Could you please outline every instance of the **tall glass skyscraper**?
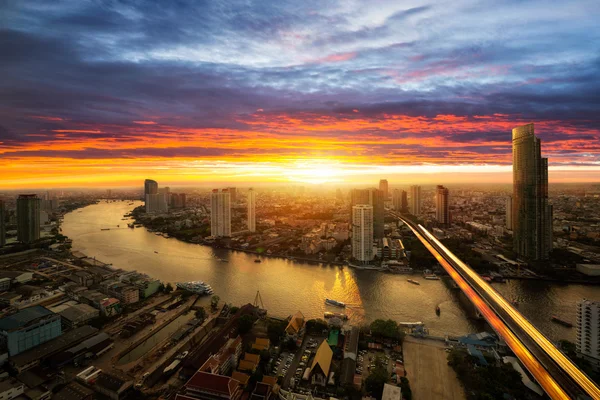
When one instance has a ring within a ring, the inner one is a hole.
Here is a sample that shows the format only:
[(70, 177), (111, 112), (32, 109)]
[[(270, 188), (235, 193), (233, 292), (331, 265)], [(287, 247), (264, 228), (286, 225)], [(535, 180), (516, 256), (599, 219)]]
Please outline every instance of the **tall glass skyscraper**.
[(375, 239), (380, 239), (384, 237), (384, 192), (381, 190), (372, 188), (370, 189), (354, 189), (351, 191), (350, 214), (350, 218), (352, 221), (352, 207), (356, 205), (363, 204), (371, 205), (373, 208), (373, 235)]
[(442, 185), (438, 185), (436, 189), (436, 218), (439, 224), (446, 226), (450, 225), (449, 202), (449, 190)]
[(532, 261), (547, 259), (552, 248), (552, 208), (548, 203), (548, 159), (541, 157), (541, 143), (534, 133), (534, 124), (528, 124), (512, 129), (513, 168), (512, 224), (513, 230), (513, 249), (520, 257)]
[(359, 204), (352, 207), (352, 254), (354, 259), (361, 262), (366, 263), (370, 262), (373, 258), (373, 208), (371, 205), (363, 204)]

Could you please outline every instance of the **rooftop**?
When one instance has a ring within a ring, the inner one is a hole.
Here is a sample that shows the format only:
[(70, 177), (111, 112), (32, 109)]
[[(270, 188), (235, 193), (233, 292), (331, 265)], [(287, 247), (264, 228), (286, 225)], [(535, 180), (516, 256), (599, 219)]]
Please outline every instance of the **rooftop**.
[(238, 381), (226, 376), (212, 374), (204, 372), (196, 372), (185, 385), (186, 387), (191, 387), (196, 390), (213, 392), (230, 396), (236, 390), (240, 383)]
[(330, 368), (333, 355), (333, 352), (328, 344), (326, 340), (323, 340), (316, 353), (312, 364), (310, 374), (312, 375), (316, 367), (320, 368), (320, 369), (325, 376), (329, 375)]
[(34, 306), (32, 307), (26, 308), (12, 315), (0, 319), (0, 330), (7, 331), (21, 328), (27, 325), (32, 322), (44, 317), (55, 314), (43, 306)]

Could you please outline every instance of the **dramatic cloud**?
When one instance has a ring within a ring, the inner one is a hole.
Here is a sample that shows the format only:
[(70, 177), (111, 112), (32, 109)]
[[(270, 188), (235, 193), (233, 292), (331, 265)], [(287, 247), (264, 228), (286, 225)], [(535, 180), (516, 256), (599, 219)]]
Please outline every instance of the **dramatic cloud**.
[(133, 171), (160, 169), (171, 179), (214, 173), (214, 162), (229, 164), (223, 177), (255, 166), (265, 180), (277, 175), (271, 168), (302, 168), (305, 162), (330, 162), (354, 174), (368, 168), (457, 165), (483, 171), (489, 166), (506, 170), (511, 163), (510, 130), (519, 124), (534, 122), (552, 168), (600, 170), (600, 12), (596, 1), (581, 0), (548, 5), (540, 0), (496, 3), (464, 0), (448, 3), (402, 1), (326, 2), (236, 1), (121, 2), (42, 1), (5, 1), (1, 7), (0, 62), (0, 186), (68, 183), (68, 176), (89, 174), (106, 183)]

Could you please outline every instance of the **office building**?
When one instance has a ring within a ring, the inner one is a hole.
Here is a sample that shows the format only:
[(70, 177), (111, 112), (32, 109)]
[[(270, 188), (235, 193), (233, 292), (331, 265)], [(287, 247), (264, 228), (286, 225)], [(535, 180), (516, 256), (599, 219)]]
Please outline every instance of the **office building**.
[(0, 319), (0, 337), (1, 345), (7, 349), (10, 356), (14, 356), (57, 337), (62, 334), (60, 315), (54, 313), (42, 306), (32, 306), (9, 316)]
[(227, 188), (230, 194), (230, 199), (231, 203), (236, 203), (237, 199), (237, 188), (235, 187), (230, 187), (228, 188)]
[(352, 207), (356, 205), (363, 204), (371, 205), (373, 208), (373, 235), (374, 239), (380, 239), (384, 237), (384, 195), (383, 191), (373, 188), (369, 189), (353, 189), (351, 192), (351, 205), (350, 209), (351, 221), (352, 219)]
[(410, 187), (410, 213), (417, 216), (421, 214), (421, 207), (422, 203), (421, 192), (421, 187), (417, 185), (414, 185)]
[(578, 303), (577, 322), (577, 331), (576, 348), (579, 355), (590, 363), (596, 371), (600, 371), (600, 302), (584, 299)]
[(449, 205), (449, 193), (448, 189), (441, 185), (438, 185), (436, 191), (436, 219), (438, 223), (446, 226), (450, 224)]
[(30, 194), (26, 195), (20, 195), (17, 199), (17, 236), (19, 241), (23, 243), (30, 243), (39, 239), (40, 237), (40, 222), (41, 200), (35, 195)]
[(247, 227), (250, 232), (256, 232), (256, 194), (251, 187), (248, 192), (247, 201), (247, 208), (248, 206), (247, 215)]
[(402, 207), (401, 206), (401, 198), (402, 192), (398, 189), (394, 189), (392, 193), (392, 206), (395, 211), (400, 211)]
[(158, 196), (158, 184), (155, 180), (146, 179), (144, 183), (144, 193), (145, 209), (147, 213), (154, 212), (158, 210), (158, 204), (159, 200), (157, 194)]
[(230, 194), (227, 188), (220, 191), (218, 189), (214, 189), (211, 194), (211, 236), (216, 237), (227, 237), (231, 236), (231, 221), (230, 198)]
[(381, 179), (379, 182), (379, 190), (381, 190), (383, 192), (384, 200), (387, 200), (389, 197), (389, 190), (388, 181), (385, 179)]
[(506, 225), (505, 223), (506, 229), (511, 230), (513, 229), (513, 225), (512, 218), (513, 218), (512, 213), (512, 198), (513, 197), (509, 196), (506, 199)]
[(107, 189), (107, 198), (110, 199), (112, 198), (112, 191), (111, 189)]
[(521, 257), (526, 260), (535, 261), (548, 259), (552, 246), (552, 208), (548, 202), (548, 159), (541, 157), (541, 140), (534, 135), (534, 124), (528, 124), (512, 129), (513, 169), (512, 223), (513, 229), (513, 250)]
[(374, 227), (373, 220), (373, 207), (365, 204), (359, 204), (352, 207), (352, 255), (355, 260), (366, 263), (370, 262), (373, 258), (373, 231)]
[(0, 200), (0, 247), (4, 246), (6, 242), (6, 216), (5, 205), (4, 201)]

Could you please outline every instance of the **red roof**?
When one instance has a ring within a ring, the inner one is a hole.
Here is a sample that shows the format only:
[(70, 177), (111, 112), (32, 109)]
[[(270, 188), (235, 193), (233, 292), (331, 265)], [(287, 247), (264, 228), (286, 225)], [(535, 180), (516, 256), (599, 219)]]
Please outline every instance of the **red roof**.
[(200, 371), (194, 374), (186, 384), (186, 388), (192, 387), (194, 390), (215, 392), (231, 396), (235, 391), (239, 385), (239, 382), (226, 376), (212, 374)]

